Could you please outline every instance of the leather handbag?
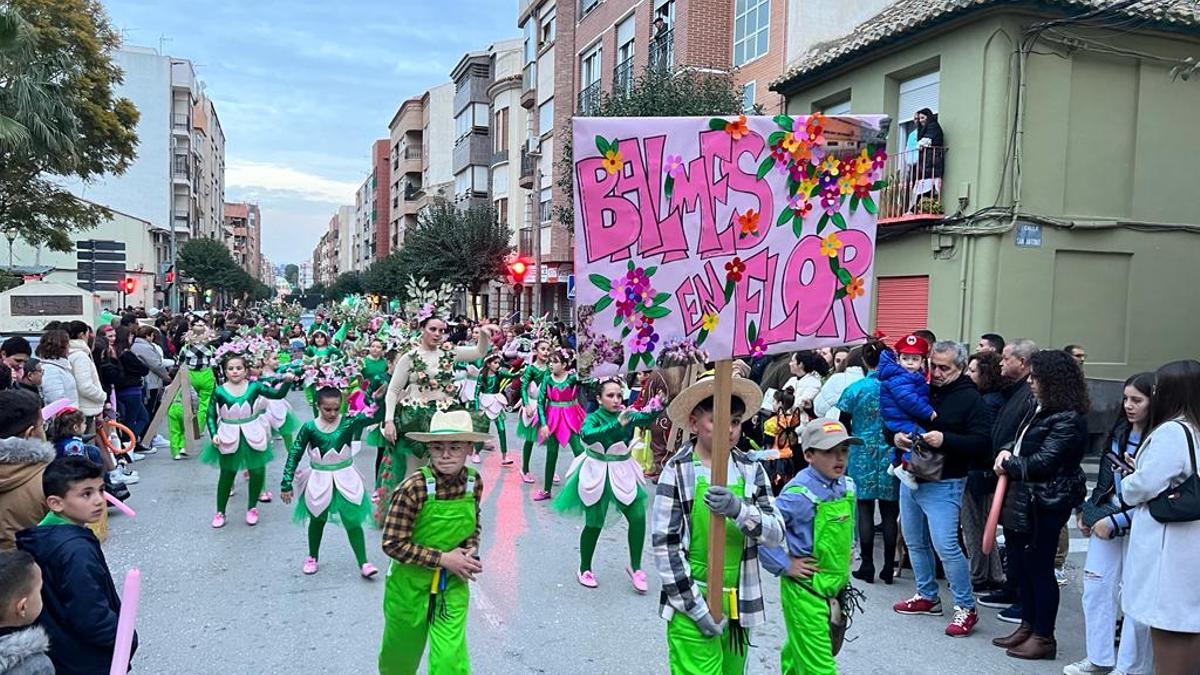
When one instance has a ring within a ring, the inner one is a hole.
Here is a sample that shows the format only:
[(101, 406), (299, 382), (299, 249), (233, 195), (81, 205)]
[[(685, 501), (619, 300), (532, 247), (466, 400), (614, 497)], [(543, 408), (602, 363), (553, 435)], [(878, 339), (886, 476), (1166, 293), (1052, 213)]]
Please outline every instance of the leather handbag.
[(945, 462), (945, 455), (920, 442), (915, 442), (910, 453), (908, 471), (919, 480), (932, 482), (941, 480)]
[(1166, 490), (1148, 502), (1149, 512), (1154, 519), (1161, 523), (1191, 522), (1200, 520), (1200, 473), (1198, 475), (1194, 441), (1191, 430), (1181, 422), (1177, 422), (1183, 427), (1188, 446), (1188, 453), (1193, 473), (1178, 486)]

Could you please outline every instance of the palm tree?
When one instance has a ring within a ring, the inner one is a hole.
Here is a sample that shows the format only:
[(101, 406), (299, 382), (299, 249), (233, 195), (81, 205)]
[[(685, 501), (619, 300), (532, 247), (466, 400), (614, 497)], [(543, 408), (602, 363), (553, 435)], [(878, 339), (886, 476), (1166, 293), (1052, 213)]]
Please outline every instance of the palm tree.
[(74, 154), (74, 142), (77, 126), (75, 117), (63, 100), (59, 74), (63, 71), (52, 62), (41, 62), (37, 59), (35, 34), (31, 25), (12, 7), (0, 7), (0, 154), (27, 149), (33, 143), (50, 152), (61, 156)]

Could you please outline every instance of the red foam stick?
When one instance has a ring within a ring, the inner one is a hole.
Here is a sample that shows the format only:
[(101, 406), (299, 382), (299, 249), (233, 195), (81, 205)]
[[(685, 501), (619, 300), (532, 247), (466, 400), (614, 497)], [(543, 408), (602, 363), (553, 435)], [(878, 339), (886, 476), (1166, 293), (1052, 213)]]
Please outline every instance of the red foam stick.
[(983, 555), (990, 555), (994, 547), (996, 534), (1008, 481), (1008, 477), (1004, 475), (999, 478), (983, 533), (982, 548)]

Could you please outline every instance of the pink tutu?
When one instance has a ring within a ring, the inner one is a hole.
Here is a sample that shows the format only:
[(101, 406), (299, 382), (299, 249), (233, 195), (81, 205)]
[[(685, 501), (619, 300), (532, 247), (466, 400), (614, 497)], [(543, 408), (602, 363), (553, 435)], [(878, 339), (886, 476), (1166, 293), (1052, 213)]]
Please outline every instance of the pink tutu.
[(548, 405), (546, 409), (546, 423), (551, 435), (556, 438), (560, 446), (568, 446), (571, 436), (580, 434), (583, 422), (586, 417), (586, 411), (577, 403), (570, 406), (564, 406)]

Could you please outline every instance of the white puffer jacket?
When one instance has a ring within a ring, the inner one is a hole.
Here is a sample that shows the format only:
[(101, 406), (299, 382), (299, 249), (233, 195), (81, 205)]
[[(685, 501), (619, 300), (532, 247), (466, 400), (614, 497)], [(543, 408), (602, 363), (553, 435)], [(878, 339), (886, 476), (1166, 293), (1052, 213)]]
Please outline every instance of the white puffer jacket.
[(98, 371), (92, 358), (91, 351), (85, 340), (71, 340), (68, 358), (76, 384), (78, 394), (79, 408), (85, 415), (90, 417), (100, 414), (108, 397), (103, 388)]
[(41, 391), (43, 401), (48, 404), (63, 399), (67, 399), (73, 407), (79, 408), (79, 395), (71, 363), (65, 357), (56, 359), (45, 359), (41, 361), (43, 372)]

